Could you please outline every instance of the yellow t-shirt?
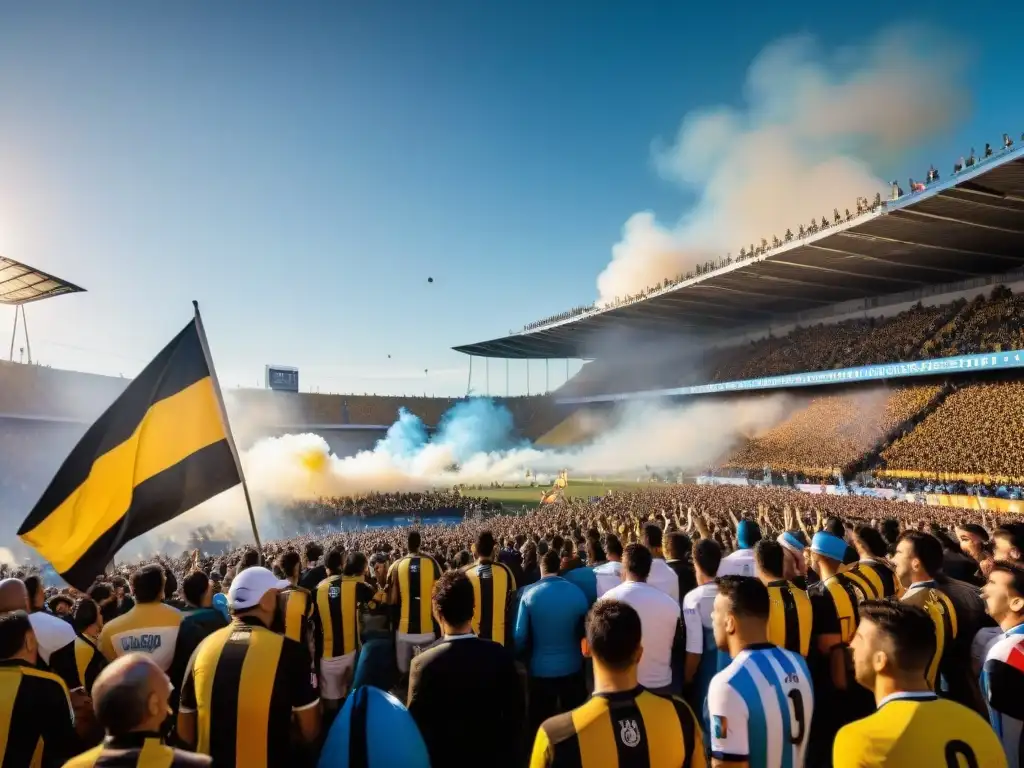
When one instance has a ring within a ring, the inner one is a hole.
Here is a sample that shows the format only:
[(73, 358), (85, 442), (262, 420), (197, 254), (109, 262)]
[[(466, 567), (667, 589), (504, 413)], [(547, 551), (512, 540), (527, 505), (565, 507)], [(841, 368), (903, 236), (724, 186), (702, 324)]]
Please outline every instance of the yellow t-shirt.
[(939, 698), (933, 693), (896, 693), (884, 700), (874, 714), (843, 727), (835, 738), (833, 758), (834, 768), (908, 768), (915, 766), (942, 768), (1007, 768), (1007, 761), (999, 741), (989, 724), (976, 713), (960, 704)]

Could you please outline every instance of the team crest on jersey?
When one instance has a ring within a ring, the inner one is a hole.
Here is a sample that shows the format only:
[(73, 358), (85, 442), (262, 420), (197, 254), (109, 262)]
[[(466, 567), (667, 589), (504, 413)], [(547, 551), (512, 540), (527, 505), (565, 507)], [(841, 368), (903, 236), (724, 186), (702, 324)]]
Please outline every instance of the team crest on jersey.
[(727, 718), (724, 716), (716, 716), (718, 715), (712, 717), (713, 734), (715, 739), (726, 739), (728, 736), (728, 731)]
[(339, 587), (331, 585), (328, 590), (328, 597), (331, 599), (336, 599), (340, 597), (341, 591)]
[(161, 635), (157, 634), (141, 634), (139, 635), (125, 635), (120, 638), (120, 643), (124, 653), (136, 652), (153, 653), (161, 647), (162, 641)]
[(626, 746), (632, 748), (638, 746), (641, 740), (639, 729), (636, 720), (625, 719), (619, 721), (620, 729), (620, 740)]

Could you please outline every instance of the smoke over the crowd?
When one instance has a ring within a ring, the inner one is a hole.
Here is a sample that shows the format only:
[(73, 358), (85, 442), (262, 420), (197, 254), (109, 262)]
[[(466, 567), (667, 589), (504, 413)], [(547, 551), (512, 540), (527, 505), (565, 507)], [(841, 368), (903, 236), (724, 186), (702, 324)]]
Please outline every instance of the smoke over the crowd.
[(655, 162), (661, 174), (693, 191), (697, 198), (693, 207), (673, 225), (660, 224), (650, 211), (636, 213), (624, 224), (622, 240), (613, 247), (611, 261), (597, 279), (599, 301), (605, 303), (652, 286), (692, 269), (695, 265), (772, 237), (826, 215), (830, 221), (833, 207), (853, 209), (856, 198), (887, 191), (886, 177), (907, 172), (900, 159), (912, 146), (948, 127), (969, 105), (963, 89), (959, 49), (921, 29), (902, 27), (885, 32), (863, 45), (824, 55), (811, 36), (788, 37), (768, 45), (754, 60), (747, 73), (743, 107), (713, 106), (686, 114), (672, 143), (655, 144)]
[(446, 415), (432, 437), (418, 418), (404, 410), (376, 447), (344, 458), (332, 455), (325, 438), (309, 433), (262, 440), (242, 456), (246, 474), (256, 499), (279, 503), (322, 496), (356, 495), (374, 491), (407, 491), (450, 487), (458, 483), (477, 484), (524, 482), (527, 470), (541, 483), (549, 482), (564, 468), (572, 475), (630, 476), (648, 469), (702, 469), (719, 458), (740, 440), (754, 435), (774, 425), (785, 415), (790, 398), (783, 394), (735, 401), (704, 402), (685, 405), (651, 402), (626, 404), (613, 415), (613, 426), (584, 447), (540, 449), (515, 437), (511, 414), (504, 407), (484, 398), (457, 403)]

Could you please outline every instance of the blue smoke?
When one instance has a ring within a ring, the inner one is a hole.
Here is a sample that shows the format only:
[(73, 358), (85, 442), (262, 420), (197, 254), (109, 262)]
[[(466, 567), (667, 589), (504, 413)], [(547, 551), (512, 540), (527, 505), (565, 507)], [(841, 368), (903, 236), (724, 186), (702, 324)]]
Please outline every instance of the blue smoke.
[(433, 437), (429, 436), (427, 429), (420, 418), (404, 408), (400, 409), (398, 420), (391, 425), (386, 434), (377, 444), (376, 449), (395, 457), (412, 458), (429, 443), (450, 447), (455, 462), (464, 462), (476, 454), (507, 450), (522, 445), (522, 441), (517, 442), (514, 436), (513, 416), (507, 408), (487, 398), (475, 398), (458, 402), (443, 414)]
[(377, 443), (377, 449), (397, 457), (412, 457), (422, 449), (428, 442), (428, 432), (421, 419), (404, 408), (400, 408), (398, 418), (389, 428), (384, 438)]
[(433, 441), (450, 447), (456, 461), (462, 462), (477, 454), (506, 450), (515, 447), (513, 416), (507, 408), (487, 398), (475, 398), (457, 403), (443, 415)]

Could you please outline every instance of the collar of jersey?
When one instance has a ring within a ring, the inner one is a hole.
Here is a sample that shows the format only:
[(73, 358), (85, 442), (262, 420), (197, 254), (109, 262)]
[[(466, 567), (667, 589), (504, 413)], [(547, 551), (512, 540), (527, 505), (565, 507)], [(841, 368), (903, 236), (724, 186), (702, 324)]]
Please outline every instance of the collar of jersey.
[(0, 660), (0, 667), (24, 667), (35, 668), (35, 666), (24, 660), (20, 659), (9, 659), (5, 660)]
[(1020, 635), (1024, 635), (1024, 622), (1023, 622), (1005, 631), (1003, 635), (1005, 637), (1015, 636)]
[(253, 627), (266, 628), (266, 627), (259, 619), (254, 616), (248, 615), (234, 617), (234, 622)]
[(785, 586), (789, 584), (789, 581), (786, 579), (778, 579), (770, 582), (765, 586), (769, 587), (774, 586)]
[(126, 749), (139, 748), (143, 747), (146, 741), (151, 739), (163, 743), (159, 733), (153, 732), (134, 732), (117, 736), (108, 736), (104, 741), (104, 746), (115, 749)]
[(897, 692), (885, 697), (878, 705), (877, 709), (879, 710), (887, 704), (891, 702), (900, 700), (915, 701), (933, 701), (939, 699), (935, 693), (928, 691), (916, 691), (914, 692)]
[(761, 643), (754, 643), (744, 647), (740, 652), (747, 651), (758, 651), (770, 649), (778, 647), (776, 645), (770, 642), (765, 642)]
[(638, 686), (630, 691), (606, 692), (595, 692), (592, 696), (602, 698), (612, 702), (635, 699), (639, 695), (645, 690), (643, 686)]
[(910, 585), (907, 590), (908, 592), (915, 589), (922, 588), (931, 588), (936, 586), (936, 583), (934, 579), (931, 579), (919, 582), (915, 582)]

